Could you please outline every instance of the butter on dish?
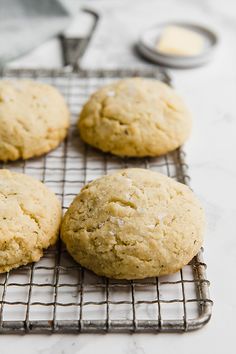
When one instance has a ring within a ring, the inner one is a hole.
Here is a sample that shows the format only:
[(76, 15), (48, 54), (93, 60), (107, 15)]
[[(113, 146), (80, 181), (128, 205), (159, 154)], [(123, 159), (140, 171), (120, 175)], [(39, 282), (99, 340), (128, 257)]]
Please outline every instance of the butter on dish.
[(157, 44), (156, 49), (163, 54), (167, 54), (179, 56), (192, 56), (200, 54), (204, 48), (204, 41), (203, 37), (199, 34), (195, 32), (179, 26), (167, 26), (163, 31)]

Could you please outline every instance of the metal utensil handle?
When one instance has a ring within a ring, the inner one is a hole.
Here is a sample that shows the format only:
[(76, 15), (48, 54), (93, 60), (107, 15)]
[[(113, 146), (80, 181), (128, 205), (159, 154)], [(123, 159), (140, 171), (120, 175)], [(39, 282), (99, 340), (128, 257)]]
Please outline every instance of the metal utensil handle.
[(62, 48), (63, 58), (65, 68), (67, 66), (72, 67), (72, 71), (77, 71), (80, 67), (79, 63), (79, 59), (83, 56), (86, 50), (94, 32), (98, 23), (99, 17), (98, 13), (92, 10), (88, 9), (82, 9), (83, 11), (92, 15), (94, 19), (94, 21), (91, 29), (89, 33), (86, 37), (70, 38), (65, 36), (64, 34), (60, 35), (60, 37)]

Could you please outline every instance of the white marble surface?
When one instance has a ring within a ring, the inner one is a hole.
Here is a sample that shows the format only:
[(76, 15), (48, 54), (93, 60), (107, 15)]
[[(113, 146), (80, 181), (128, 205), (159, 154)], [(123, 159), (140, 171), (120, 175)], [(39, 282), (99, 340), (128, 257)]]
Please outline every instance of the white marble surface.
[[(192, 136), (186, 147), (192, 180), (192, 186), (201, 199), (207, 211), (208, 225), (205, 244), (205, 259), (208, 264), (208, 277), (211, 281), (211, 295), (214, 301), (213, 314), (210, 323), (201, 330), (183, 335), (166, 334), (152, 335), (145, 334), (125, 335), (54, 335), (0, 336), (0, 354), (13, 353), (57, 354), (92, 353), (134, 354), (175, 353), (199, 353), (230, 354), (235, 352), (234, 341), (236, 310), (236, 286), (234, 270), (236, 269), (236, 242), (234, 220), (236, 212), (236, 190), (235, 186), (236, 170), (235, 160), (236, 142), (236, 98), (236, 71), (235, 67), (236, 55), (236, 2), (232, 0), (168, 0), (164, 1), (152, 0), (147, 1), (133, 0), (91, 0), (85, 4), (98, 9), (103, 16), (91, 44), (82, 62), (83, 67), (125, 67), (137, 65), (148, 65), (135, 56), (131, 48), (141, 30), (146, 27), (159, 21), (180, 19), (198, 22), (211, 26), (219, 33), (221, 41), (217, 54), (213, 62), (204, 67), (190, 70), (169, 70), (176, 88), (185, 98), (194, 115), (194, 127)], [(52, 40), (25, 57), (14, 62), (9, 66), (19, 67), (40, 66), (51, 67), (60, 66), (61, 62), (58, 41)], [(71, 6), (77, 6), (73, 0), (68, 1)]]

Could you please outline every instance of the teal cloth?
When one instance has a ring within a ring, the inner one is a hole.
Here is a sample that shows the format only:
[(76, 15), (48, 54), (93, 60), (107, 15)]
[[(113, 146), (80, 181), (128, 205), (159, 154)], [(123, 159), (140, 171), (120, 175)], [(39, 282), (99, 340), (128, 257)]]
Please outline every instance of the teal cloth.
[(48, 39), (62, 32), (70, 22), (70, 15), (60, 2), (59, 0), (0, 0), (0, 65), (1, 67), (8, 62), (25, 54)]

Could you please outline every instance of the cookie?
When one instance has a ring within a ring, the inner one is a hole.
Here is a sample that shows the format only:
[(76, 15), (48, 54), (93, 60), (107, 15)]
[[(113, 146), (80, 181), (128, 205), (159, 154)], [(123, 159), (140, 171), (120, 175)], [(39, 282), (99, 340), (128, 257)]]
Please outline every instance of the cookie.
[(57, 147), (66, 136), (69, 124), (69, 112), (63, 97), (54, 87), (38, 82), (24, 80), (12, 81), (6, 81), (0, 81), (0, 160), (5, 161), (9, 160), (26, 159), (43, 154)]
[(31, 262), (35, 262), (39, 260), (43, 254), (43, 250), (56, 242), (60, 225), (61, 217), (61, 207), (59, 201), (53, 192), (40, 182), (29, 176), (23, 174), (11, 172), (8, 170), (0, 170), (0, 273), (8, 271)]
[(68, 251), (77, 262), (99, 275), (119, 279), (139, 279), (167, 274), (176, 272), (189, 262), (198, 252), (202, 244), (205, 221), (203, 209), (191, 190), (186, 186), (164, 175), (146, 169), (126, 169), (111, 175), (107, 175), (92, 182), (84, 187), (69, 208), (64, 217), (62, 223), (61, 236), (66, 245)]
[(93, 94), (82, 110), (78, 123), (81, 138), (87, 143), (105, 152), (109, 152), (119, 156), (141, 157), (148, 156), (158, 156), (169, 152), (177, 148), (184, 143), (190, 134), (191, 126), (191, 117), (189, 112), (182, 100), (173, 89), (161, 82), (156, 80), (140, 78), (124, 79), (104, 87)]

